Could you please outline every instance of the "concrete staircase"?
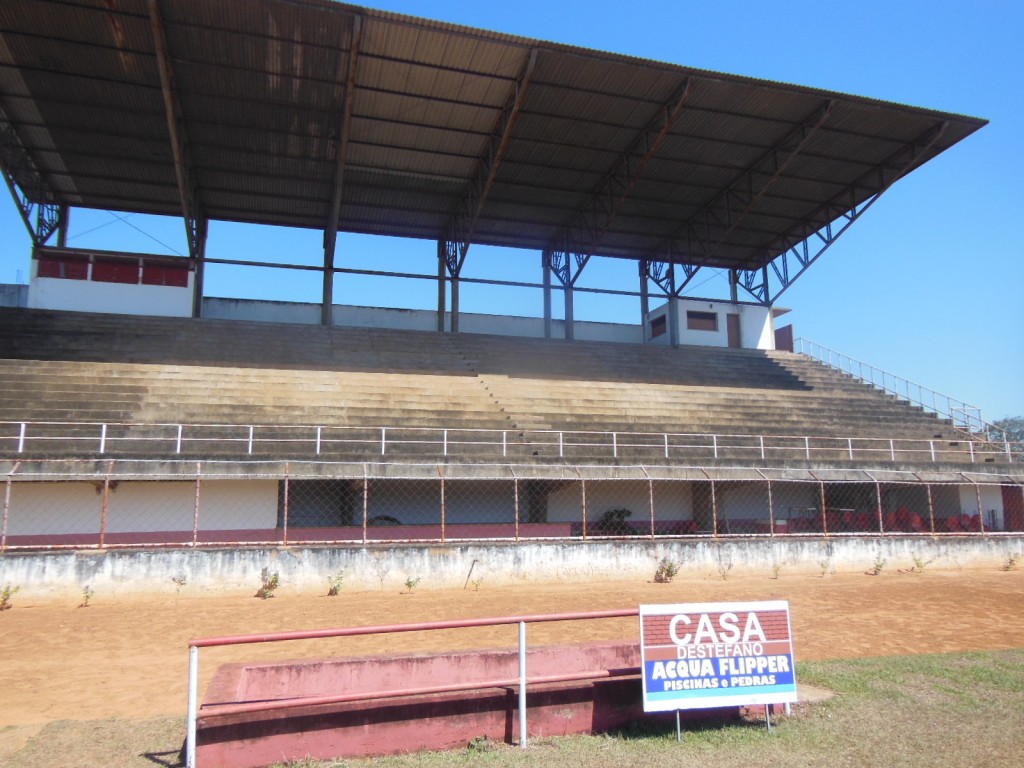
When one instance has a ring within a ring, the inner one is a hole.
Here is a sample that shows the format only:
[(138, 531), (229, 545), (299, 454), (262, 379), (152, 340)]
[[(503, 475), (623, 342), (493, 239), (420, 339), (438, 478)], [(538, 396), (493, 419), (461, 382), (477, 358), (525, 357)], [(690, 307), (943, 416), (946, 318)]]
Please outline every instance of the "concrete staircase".
[[(881, 454), (890, 441), (938, 441), (942, 455), (955, 455), (962, 445), (950, 424), (802, 356), (790, 353), (696, 347), (680, 348), (365, 329), (0, 309), (0, 455), (14, 456), (21, 422), (32, 422), (23, 456), (83, 456), (152, 456), (380, 459), (382, 438), (389, 442), (387, 456), (438, 458), (442, 430), (481, 430), (478, 436), (462, 432), (443, 452), (461, 460), (493, 460), (495, 452), (511, 459), (540, 460), (549, 455), (536, 446), (549, 441), (539, 431), (741, 435), (875, 440)], [(607, 449), (574, 451), (571, 460), (609, 461)], [(657, 458), (661, 439), (651, 439), (651, 457)], [(848, 459), (837, 439), (834, 460)], [(107, 425), (102, 447), (97, 442), (101, 423)], [(81, 438), (73, 441), (41, 439), (59, 435)], [(485, 451), (473, 444), (477, 439), (491, 444)]]

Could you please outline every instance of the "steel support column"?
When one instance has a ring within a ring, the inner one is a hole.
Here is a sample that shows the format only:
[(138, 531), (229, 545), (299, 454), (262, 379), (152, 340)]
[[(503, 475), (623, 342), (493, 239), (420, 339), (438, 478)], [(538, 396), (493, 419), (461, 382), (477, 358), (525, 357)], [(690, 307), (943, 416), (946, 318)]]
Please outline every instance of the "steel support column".
[(642, 331), (642, 338), (644, 344), (648, 343), (648, 316), (650, 312), (649, 290), (648, 281), (649, 264), (646, 260), (642, 259), (638, 262), (639, 269), (640, 287), (640, 323)]
[(331, 203), (325, 222), (324, 235), (324, 257), (321, 323), (326, 326), (333, 325), (335, 259), (337, 239), (347, 162), (347, 153), (351, 130), (351, 120), (356, 87), (357, 68), (362, 39), (362, 18), (359, 14), (352, 16), (352, 24), (347, 44), (347, 54), (339, 63), (337, 81), (344, 79), (340, 121), (335, 155), (334, 184)]
[[(565, 338), (570, 340), (574, 338), (574, 326), (573, 287), (591, 257), (583, 254), (570, 254), (564, 251), (550, 250), (544, 252), (545, 279), (549, 285), (552, 272), (558, 279), (564, 290), (565, 302)], [(547, 305), (549, 301), (546, 296), (546, 313), (549, 309)]]
[(442, 240), (437, 242), (437, 260), (438, 264), (437, 285), (438, 293), (436, 330), (439, 332), (445, 332), (445, 318), (447, 297), (446, 282), (446, 271), (445, 244)]
[(193, 263), (195, 270), (193, 285), (193, 316), (201, 316), (203, 278), (207, 225), (198, 184), (190, 153), (184, 116), (177, 90), (177, 84), (169, 52), (166, 31), (161, 13), (159, 0), (149, 0), (148, 4), (150, 27), (157, 59), (166, 119), (175, 171), (175, 175), (186, 233), (189, 256)]
[(546, 251), (542, 253), (543, 299), (544, 335), (547, 339), (552, 337), (552, 283), (551, 254)]

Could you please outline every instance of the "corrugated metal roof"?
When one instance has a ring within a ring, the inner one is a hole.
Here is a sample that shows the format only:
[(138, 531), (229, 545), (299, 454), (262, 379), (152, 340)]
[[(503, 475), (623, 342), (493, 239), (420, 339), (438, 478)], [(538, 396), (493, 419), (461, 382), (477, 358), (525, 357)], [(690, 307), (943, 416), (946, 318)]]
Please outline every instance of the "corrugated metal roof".
[[(984, 125), (986, 121), (836, 93), (716, 73), (392, 14), (324, 0), (160, 0), (158, 25), (164, 30), (190, 175), (200, 208), (211, 218), (322, 228), (328, 226), (338, 178), (342, 178), (340, 230), (437, 239), (451, 236), (460, 210), (472, 209), (472, 242), (533, 248), (562, 243), (596, 253), (747, 269), (761, 266), (781, 252), (806, 221), (822, 223), (831, 200), (862, 203), (877, 192), (870, 181), (900, 152), (944, 125), (941, 135), (913, 163), (925, 162)], [(177, 215), (182, 211), (148, 0), (6, 0), (0, 7), (0, 129), (5, 129), (4, 168), (34, 201)], [(757, 198), (734, 220), (717, 226), (714, 245), (686, 250), (686, 239), (734, 185), (754, 183)], [(600, 194), (613, 212), (590, 242), (571, 240)], [(471, 191), (490, 172), (492, 182), (481, 206), (471, 205)], [(659, 121), (680, 103), (680, 111), (665, 131)], [(517, 113), (507, 136), (501, 134), (512, 104)], [(778, 172), (763, 166), (772, 156), (783, 166)], [(14, 163), (15, 150), (32, 164)], [(346, 109), (352, 114), (343, 143)], [(45, 183), (37, 189), (32, 167)]]

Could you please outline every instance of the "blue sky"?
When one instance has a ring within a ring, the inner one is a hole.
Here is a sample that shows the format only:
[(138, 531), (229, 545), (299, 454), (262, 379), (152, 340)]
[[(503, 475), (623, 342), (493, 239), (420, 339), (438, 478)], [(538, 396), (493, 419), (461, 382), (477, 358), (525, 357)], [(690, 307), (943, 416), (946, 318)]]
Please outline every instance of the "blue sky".
[[(570, 0), (499, 2), (380, 0), (375, 8), (725, 72), (822, 88), (984, 118), (991, 124), (896, 184), (780, 299), (799, 335), (980, 407), (987, 420), (1024, 413), (1024, 193), (1024, 103), (1019, 79), (1024, 70), (1024, 3), (1012, 0), (949, 1), (888, 0), (839, 5), (797, 0), (634, 3)], [(122, 223), (106, 212), (73, 212), (70, 245), (168, 253), (185, 251), (181, 221), (132, 216)], [(319, 233), (214, 223), (208, 245), (209, 256), (317, 263), (322, 257)], [(317, 276), (215, 267), (209, 274), (208, 294), (317, 301), (319, 291)], [(341, 236), (338, 266), (355, 266), (371, 255), (381, 269), (436, 274), (435, 243)], [(432, 308), (437, 288), (430, 282), (340, 277), (334, 290), (338, 302)], [(29, 242), (9, 195), (0, 189), (0, 283), (26, 280)], [(463, 274), (540, 282), (539, 254), (472, 248)], [(540, 315), (540, 292), (463, 287), (462, 309)], [(637, 321), (635, 300), (579, 297), (576, 319)], [(634, 264), (600, 259), (587, 268), (582, 284), (637, 289)], [(723, 296), (724, 277), (712, 277), (693, 294)]]

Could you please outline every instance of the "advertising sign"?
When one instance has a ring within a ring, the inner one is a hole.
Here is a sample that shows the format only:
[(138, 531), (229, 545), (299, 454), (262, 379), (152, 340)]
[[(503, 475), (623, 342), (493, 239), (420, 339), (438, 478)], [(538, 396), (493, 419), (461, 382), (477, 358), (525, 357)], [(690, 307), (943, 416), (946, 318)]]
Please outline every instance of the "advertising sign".
[(641, 648), (644, 710), (648, 712), (794, 702), (797, 698), (788, 606), (786, 601), (699, 603), (640, 606)]

